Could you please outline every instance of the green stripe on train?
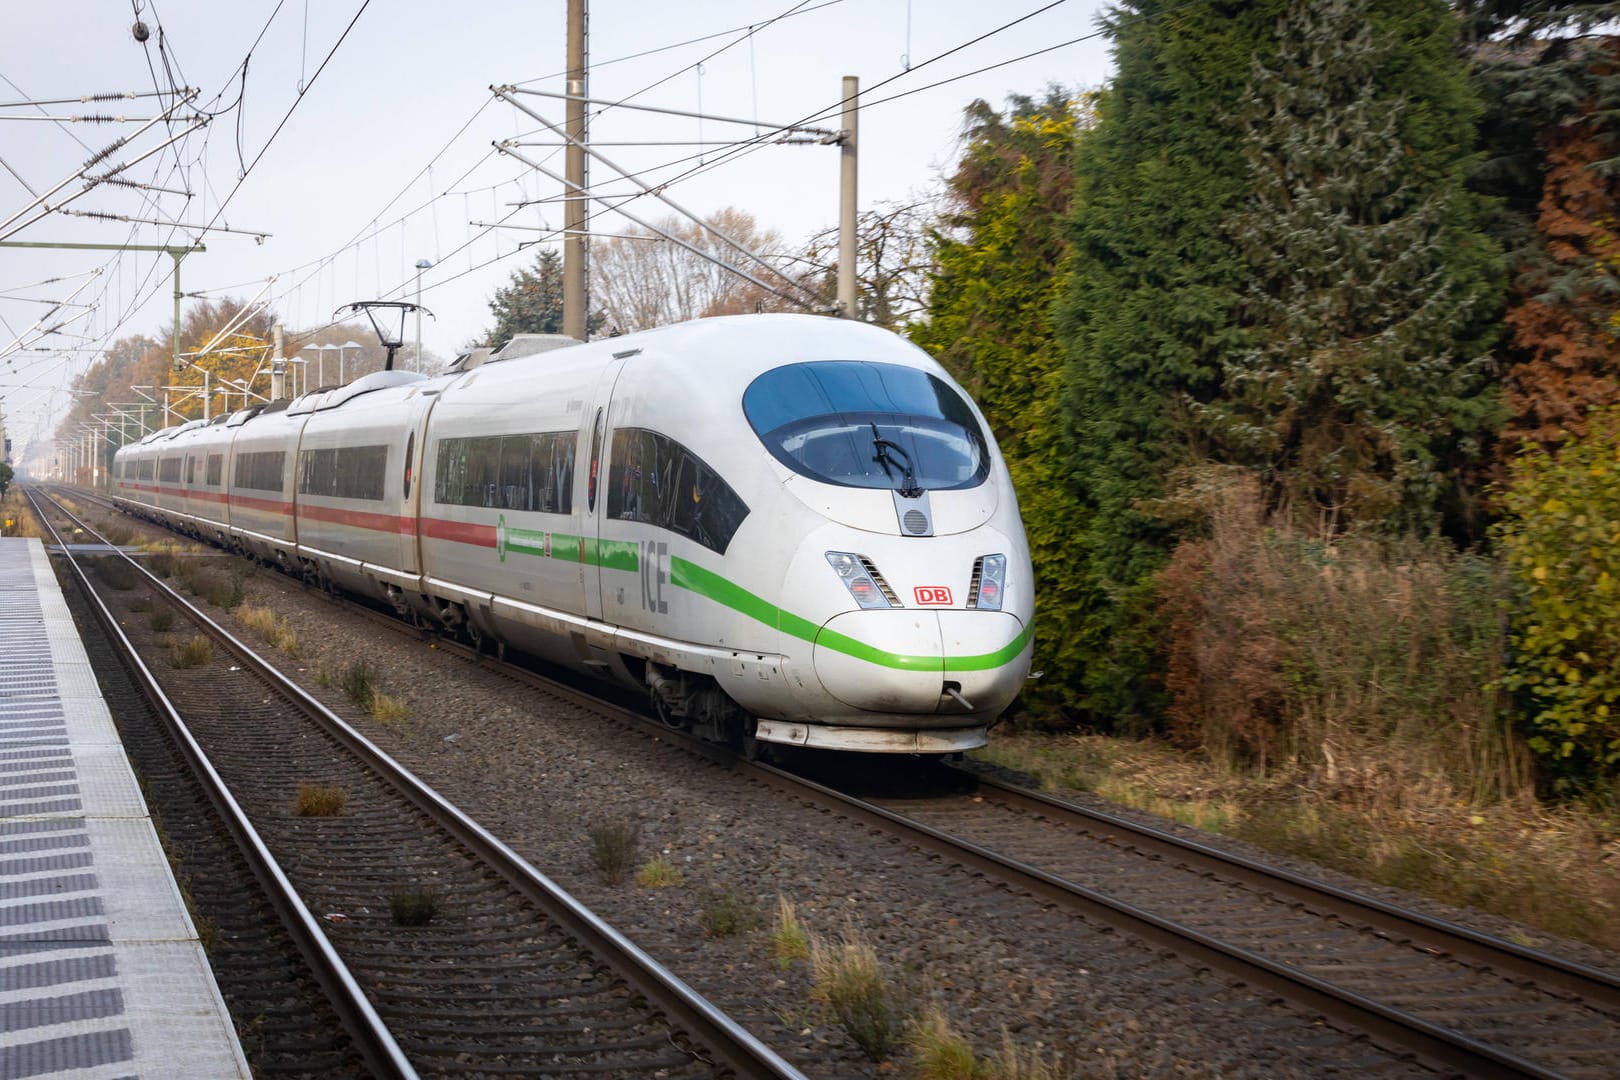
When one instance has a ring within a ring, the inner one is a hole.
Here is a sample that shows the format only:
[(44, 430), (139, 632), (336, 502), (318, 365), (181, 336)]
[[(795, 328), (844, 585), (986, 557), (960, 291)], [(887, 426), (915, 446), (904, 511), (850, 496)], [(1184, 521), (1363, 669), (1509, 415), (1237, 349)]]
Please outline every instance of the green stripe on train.
[[(823, 628), (769, 602), (728, 579), (679, 556), (671, 557), (670, 583), (799, 639), (875, 665), (903, 671), (965, 672), (995, 669), (1013, 660), (1025, 649), (1032, 632), (1032, 625), (1025, 625), (1015, 638), (997, 651), (969, 656), (912, 655), (889, 652), (843, 634)], [(557, 559), (632, 573), (640, 572), (640, 546), (636, 542), (607, 540), (507, 527), (503, 515), (497, 527), (497, 546), (502, 562), (509, 551), (536, 557)]]
[(1032, 626), (1026, 625), (1014, 639), (1000, 649), (987, 653), (969, 656), (912, 655), (888, 652), (837, 632), (819, 628), (813, 623), (776, 606), (721, 576), (676, 555), (671, 560), (670, 578), (672, 583), (797, 638), (879, 666), (908, 671), (962, 672), (995, 669), (1015, 659), (1023, 650), (1031, 636)]

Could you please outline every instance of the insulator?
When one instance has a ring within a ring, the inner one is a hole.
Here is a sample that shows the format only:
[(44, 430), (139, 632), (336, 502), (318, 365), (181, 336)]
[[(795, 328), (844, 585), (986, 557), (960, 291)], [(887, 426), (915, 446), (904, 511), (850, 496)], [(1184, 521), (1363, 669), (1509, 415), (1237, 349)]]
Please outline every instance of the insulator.
[(89, 169), (118, 151), (127, 143), (127, 138), (121, 137), (96, 154), (81, 166), (81, 171)]

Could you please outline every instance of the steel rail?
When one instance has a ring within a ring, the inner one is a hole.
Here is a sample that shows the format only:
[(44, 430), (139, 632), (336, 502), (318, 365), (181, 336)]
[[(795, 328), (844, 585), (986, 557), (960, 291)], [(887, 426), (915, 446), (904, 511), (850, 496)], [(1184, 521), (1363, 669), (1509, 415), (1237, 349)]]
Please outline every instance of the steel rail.
[(1459, 1070), (1470, 1077), (1553, 1079), (1562, 1076), (1526, 1059), (1491, 1046), (1165, 918), (813, 781), (760, 762), (747, 762), (747, 766), (767, 782), (832, 811), (871, 820), (910, 843), (985, 876), (1007, 882), (1065, 907), (1077, 907), (1110, 926), (1211, 966), (1366, 1033), (1381, 1048), (1398, 1053), (1409, 1052), (1431, 1067)]
[(695, 1038), (737, 1077), (764, 1080), (808, 1080), (803, 1074), (757, 1038), (505, 844), (465, 814), (253, 650), (125, 554), (126, 560), (281, 692), (319, 719), (325, 728), (364, 763), (396, 787), (416, 806), (492, 867), (521, 894), (594, 953), (604, 958), (627, 983), (669, 1017), (672, 1023)]
[[(133, 679), (161, 718), (265, 892), (367, 1065), (376, 1075), (414, 1080), (417, 1073), (255, 829), (241, 809), (149, 669), (95, 591), (77, 557), (40, 508), (33, 489), (23, 490), (36, 516), (66, 558), (105, 633), (113, 641)], [(101, 535), (47, 494), (52, 506), (91, 535)], [(146, 570), (123, 555), (145, 575)], [(109, 544), (109, 552), (124, 554)]]
[(1353, 914), (1353, 919), (1386, 933), (1396, 940), (1408, 940), (1435, 952), (1503, 975), (1555, 986), (1586, 1001), (1620, 1013), (1620, 977), (1615, 974), (1305, 876), (1048, 795), (1011, 785), (972, 770), (952, 766), (954, 771), (995, 793), (995, 797), (1032, 811), (1055, 810), (1084, 819), (1089, 825), (1111, 833), (1154, 853), (1304, 904), (1330, 903)]

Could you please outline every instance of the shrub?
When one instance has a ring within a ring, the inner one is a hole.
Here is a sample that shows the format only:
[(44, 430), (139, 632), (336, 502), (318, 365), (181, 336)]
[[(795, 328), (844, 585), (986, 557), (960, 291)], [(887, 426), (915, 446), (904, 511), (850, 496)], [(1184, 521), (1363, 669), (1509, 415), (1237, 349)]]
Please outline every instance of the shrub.
[(1172, 731), (1182, 744), (1201, 747), (1219, 760), (1269, 771), (1309, 770), (1327, 786), (1361, 796), (1371, 792), (1405, 802), (1425, 796), (1444, 800), (1457, 792), (1482, 801), (1510, 797), (1528, 786), (1528, 769), (1501, 696), (1491, 685), (1501, 672), (1504, 629), (1497, 606), (1507, 586), (1499, 565), (1479, 556), (1458, 553), (1447, 544), (1364, 534), (1320, 539), (1263, 520), (1253, 478), (1242, 478), (1212, 500), (1209, 538), (1182, 543), (1157, 581), (1167, 642)]
[(639, 842), (639, 827), (635, 822), (614, 821), (602, 821), (592, 827), (589, 834), (593, 861), (609, 885), (618, 885), (634, 863)]
[(175, 618), (173, 611), (165, 606), (152, 610), (149, 619), (149, 625), (154, 632), (164, 633), (172, 628)]
[(118, 591), (126, 591), (133, 588), (136, 580), (134, 571), (124, 559), (115, 556), (96, 558), (92, 564), (98, 577), (111, 589)]
[(843, 1029), (873, 1062), (882, 1062), (888, 1057), (895, 1043), (897, 1020), (888, 989), (874, 948), (853, 931), (835, 946), (816, 940), (811, 943), (810, 958), (814, 981), (812, 993), (815, 999), (829, 1008)]
[(1592, 412), (1586, 436), (1567, 441), (1554, 452), (1529, 446), (1513, 461), (1503, 501), (1504, 515), (1495, 532), (1518, 589), (1510, 605), (1510, 660), (1500, 684), (1525, 701), (1532, 729), (1531, 748), (1553, 765), (1563, 785), (1585, 786), (1620, 776), (1620, 720), (1615, 714), (1620, 697), (1620, 619), (1615, 618), (1620, 596), (1620, 406)]
[(222, 582), (217, 576), (210, 576), (202, 580), (201, 594), (214, 606), (229, 609), (239, 606), (245, 598), (242, 576), (234, 573)]
[(428, 925), (438, 917), (442, 910), (442, 903), (438, 895), (430, 890), (396, 892), (389, 897), (392, 920), (396, 926), (419, 927)]
[(758, 912), (742, 898), (731, 892), (710, 892), (706, 897), (699, 917), (700, 925), (709, 937), (724, 937), (737, 935), (753, 929), (761, 923)]
[(375, 670), (364, 660), (348, 666), (341, 678), (341, 686), (346, 695), (357, 704), (369, 709), (377, 688), (377, 676)]
[(335, 786), (308, 783), (299, 785), (295, 806), (296, 815), (303, 817), (332, 817), (341, 815), (346, 805), (346, 792)]

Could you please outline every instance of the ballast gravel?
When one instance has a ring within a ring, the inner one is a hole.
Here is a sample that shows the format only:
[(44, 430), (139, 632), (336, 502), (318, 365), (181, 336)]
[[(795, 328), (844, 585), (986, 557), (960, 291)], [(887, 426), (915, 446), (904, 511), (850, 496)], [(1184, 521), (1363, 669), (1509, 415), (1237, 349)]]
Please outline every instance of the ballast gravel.
[[(784, 901), (809, 933), (830, 944), (860, 939), (876, 951), (897, 1017), (938, 1009), (984, 1060), (1011, 1044), (1066, 1077), (1309, 1077), (1337, 1074), (1408, 1076), (1431, 1074), (1232, 981), (1102, 926), (1060, 912), (900, 844), (805, 806), (654, 738), (627, 732), (581, 705), (547, 697), (422, 641), (392, 635), (279, 574), (260, 569), (246, 578), (246, 603), (273, 609), (298, 636), (297, 658), (264, 650), (344, 718), (810, 1077), (916, 1076), (905, 1041), (874, 1061), (815, 997), (808, 963), (778, 963), (771, 936)], [(379, 724), (339, 690), (342, 673), (360, 662), (372, 666), (380, 690), (406, 703), (405, 719)], [(638, 832), (637, 852), (623, 881), (608, 885), (592, 854), (593, 828), (627, 824)], [(656, 857), (680, 871), (675, 885), (638, 886), (634, 873)]]

